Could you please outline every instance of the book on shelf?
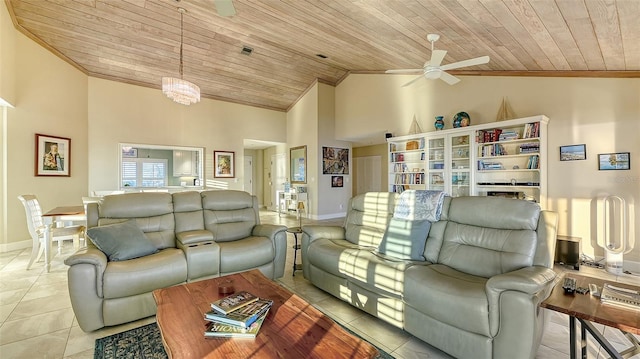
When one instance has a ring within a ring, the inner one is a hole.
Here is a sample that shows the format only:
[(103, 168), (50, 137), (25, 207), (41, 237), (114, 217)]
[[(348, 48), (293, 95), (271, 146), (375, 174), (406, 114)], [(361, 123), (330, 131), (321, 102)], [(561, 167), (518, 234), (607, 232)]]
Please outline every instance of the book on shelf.
[(269, 311), (268, 308), (260, 317), (247, 328), (216, 322), (209, 322), (206, 327), (204, 334), (205, 338), (255, 338), (257, 335)]
[(230, 295), (215, 301), (211, 303), (211, 307), (215, 310), (224, 314), (227, 314), (231, 312), (256, 301), (260, 298), (246, 291), (242, 291)]
[(205, 320), (210, 321), (237, 326), (245, 328), (249, 327), (273, 305), (273, 301), (266, 299), (260, 299), (232, 312), (225, 314), (212, 310), (206, 313), (205, 314)]
[(611, 285), (612, 284), (604, 283), (601, 294), (601, 301), (603, 304), (607, 304), (621, 307), (631, 309), (640, 310), (640, 291), (630, 289)]

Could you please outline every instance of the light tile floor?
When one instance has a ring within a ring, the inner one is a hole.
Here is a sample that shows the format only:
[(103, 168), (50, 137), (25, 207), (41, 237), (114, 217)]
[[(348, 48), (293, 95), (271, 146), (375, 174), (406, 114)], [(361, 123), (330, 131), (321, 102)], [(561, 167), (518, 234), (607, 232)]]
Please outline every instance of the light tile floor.
[[(62, 252), (54, 257), (50, 274), (45, 272), (41, 263), (36, 263), (30, 271), (25, 270), (30, 254), (30, 249), (0, 254), (0, 358), (93, 358), (95, 339), (154, 322), (154, 317), (119, 326), (106, 328), (90, 333), (84, 333), (78, 326), (73, 313), (67, 289), (66, 267), (62, 260), (74, 251), (70, 242), (65, 242)], [(449, 358), (451, 357), (405, 332), (357, 309), (321, 291), (304, 279), (301, 270), (292, 277), (293, 253), (293, 235), (289, 233), (287, 261), (284, 277), (278, 280), (281, 284), (302, 297), (331, 317), (397, 358), (411, 359), (416, 358)], [(568, 316), (548, 311), (550, 319), (536, 358), (544, 359), (569, 358)], [(297, 226), (298, 221), (292, 216), (279, 217), (275, 212), (261, 212), (261, 222)], [(605, 334), (615, 346), (624, 347), (628, 341), (616, 330), (605, 328)], [(606, 357), (594, 340), (589, 340), (589, 351), (592, 358)], [(305, 219), (304, 224), (317, 224), (342, 225), (342, 220), (317, 222)], [(607, 275), (602, 271), (583, 267), (580, 272), (595, 275)], [(633, 283), (639, 283), (636, 277), (627, 280)], [(557, 268), (560, 272), (566, 269)], [(639, 359), (640, 354), (633, 357)]]

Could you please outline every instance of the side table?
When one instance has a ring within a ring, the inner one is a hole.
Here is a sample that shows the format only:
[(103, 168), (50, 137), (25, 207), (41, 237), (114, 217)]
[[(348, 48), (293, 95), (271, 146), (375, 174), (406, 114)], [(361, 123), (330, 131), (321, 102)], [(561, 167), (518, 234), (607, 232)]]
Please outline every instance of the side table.
[[(640, 353), (640, 342), (631, 334), (640, 334), (640, 311), (620, 308), (602, 303), (599, 298), (594, 297), (589, 294), (565, 294), (563, 288), (563, 278), (561, 278), (554, 288), (550, 296), (540, 304), (541, 307), (569, 315), (570, 343), (570, 358), (575, 359), (578, 354), (582, 358), (587, 358), (587, 331), (593, 337), (612, 358), (626, 358)], [(604, 336), (592, 323), (597, 323), (620, 330), (631, 343), (631, 347), (619, 352)], [(609, 282), (617, 286), (624, 287), (634, 290), (640, 290), (640, 287), (633, 286), (575, 274), (566, 274), (566, 276), (576, 279), (577, 287), (587, 287), (592, 284), (602, 287), (605, 282)], [(576, 321), (581, 324), (580, 335), (581, 340), (577, 341)]]
[(301, 245), (299, 242), (298, 235), (302, 233), (302, 231), (301, 227), (289, 227), (291, 228), (287, 228), (287, 232), (293, 234), (294, 236), (294, 243), (293, 247), (294, 251), (293, 265), (292, 272), (293, 276), (295, 276), (295, 271), (297, 270), (301, 270), (302, 268), (302, 263), (298, 264), (297, 261), (297, 253), (299, 249), (300, 251)]

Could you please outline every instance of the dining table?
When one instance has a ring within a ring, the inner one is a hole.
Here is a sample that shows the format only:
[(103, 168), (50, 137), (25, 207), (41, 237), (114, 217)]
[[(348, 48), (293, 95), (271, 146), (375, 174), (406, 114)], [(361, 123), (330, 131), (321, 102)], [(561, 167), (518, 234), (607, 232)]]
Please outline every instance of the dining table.
[(53, 208), (42, 215), (44, 226), (45, 224), (44, 241), (44, 254), (45, 268), (47, 273), (50, 273), (51, 257), (51, 247), (53, 235), (53, 223), (60, 221), (74, 221), (81, 220), (85, 215), (85, 207), (81, 205), (76, 206), (61, 206)]

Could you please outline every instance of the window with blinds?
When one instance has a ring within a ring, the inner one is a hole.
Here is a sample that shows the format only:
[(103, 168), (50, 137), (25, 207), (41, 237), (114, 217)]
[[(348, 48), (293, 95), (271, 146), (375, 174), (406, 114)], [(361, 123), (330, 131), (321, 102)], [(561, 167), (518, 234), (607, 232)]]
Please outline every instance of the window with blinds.
[(168, 175), (167, 171), (168, 163), (167, 159), (136, 158), (122, 159), (122, 187), (165, 187), (168, 183)]

